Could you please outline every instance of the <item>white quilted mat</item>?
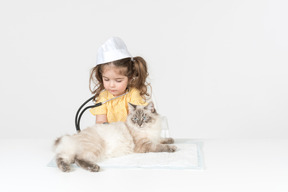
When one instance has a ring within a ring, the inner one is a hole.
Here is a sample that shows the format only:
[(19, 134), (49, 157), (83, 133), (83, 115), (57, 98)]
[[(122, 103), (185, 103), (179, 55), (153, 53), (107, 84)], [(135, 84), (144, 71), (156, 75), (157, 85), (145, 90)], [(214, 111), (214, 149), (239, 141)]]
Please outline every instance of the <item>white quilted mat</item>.
[[(97, 163), (102, 168), (133, 168), (168, 169), (203, 169), (203, 159), (202, 146), (202, 142), (196, 142), (192, 140), (188, 139), (176, 139), (175, 144), (177, 147), (177, 151), (173, 153), (161, 152), (163, 153), (137, 153), (115, 158), (113, 158)], [(54, 157), (48, 164), (49, 167), (57, 167)], [(74, 163), (73, 167), (78, 167)]]

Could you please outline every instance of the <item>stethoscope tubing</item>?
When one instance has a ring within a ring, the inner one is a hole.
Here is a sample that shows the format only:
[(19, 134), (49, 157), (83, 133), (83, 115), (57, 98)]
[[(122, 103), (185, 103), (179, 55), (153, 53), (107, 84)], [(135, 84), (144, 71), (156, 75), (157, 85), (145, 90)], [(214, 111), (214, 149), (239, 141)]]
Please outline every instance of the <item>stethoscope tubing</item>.
[[(129, 92), (129, 90), (127, 91), (123, 94), (110, 99), (105, 101), (96, 103), (93, 105), (88, 106), (83, 109), (83, 111), (82, 108), (89, 102), (94, 99), (95, 96), (93, 96), (83, 103), (79, 108), (76, 113), (75, 118), (75, 123), (76, 131), (79, 132), (81, 131), (80, 126), (80, 121), (82, 116), (87, 109), (92, 108), (98, 107), (112, 100), (116, 99), (125, 95)], [(81, 110), (82, 110), (82, 112), (80, 113)], [(79, 112), (80, 114), (79, 116)]]

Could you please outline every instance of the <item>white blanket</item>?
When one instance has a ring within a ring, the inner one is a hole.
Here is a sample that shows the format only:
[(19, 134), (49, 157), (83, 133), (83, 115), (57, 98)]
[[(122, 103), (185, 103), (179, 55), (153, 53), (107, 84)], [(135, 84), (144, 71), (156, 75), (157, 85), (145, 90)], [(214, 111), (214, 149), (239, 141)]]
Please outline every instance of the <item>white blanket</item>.
[[(174, 141), (177, 147), (177, 151), (173, 153), (162, 152), (160, 153), (137, 153), (115, 158), (112, 158), (98, 163), (99, 166), (103, 168), (148, 168), (179, 169), (203, 169), (203, 162), (202, 143), (187, 139), (179, 139)], [(56, 167), (56, 163), (54, 157), (47, 166), (52, 167)], [(77, 167), (76, 164), (72, 166)]]

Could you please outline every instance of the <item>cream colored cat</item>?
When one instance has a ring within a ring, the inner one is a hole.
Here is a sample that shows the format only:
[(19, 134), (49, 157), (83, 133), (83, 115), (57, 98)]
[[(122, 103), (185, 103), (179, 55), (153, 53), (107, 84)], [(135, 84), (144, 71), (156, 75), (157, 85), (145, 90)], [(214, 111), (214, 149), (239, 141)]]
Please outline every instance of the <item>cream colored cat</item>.
[(160, 137), (161, 129), (161, 117), (157, 113), (152, 102), (151, 102), (146, 106), (138, 106), (129, 104), (129, 113), (126, 122), (118, 122), (107, 124), (97, 124), (83, 130), (79, 133), (71, 136), (64, 136), (56, 140), (55, 142), (56, 162), (59, 169), (65, 172), (70, 171), (70, 164), (75, 163), (79, 166), (85, 169), (96, 173), (100, 168), (96, 163), (105, 159), (133, 153), (160, 152), (174, 152), (177, 146), (171, 145), (175, 141), (171, 138), (164, 139)]

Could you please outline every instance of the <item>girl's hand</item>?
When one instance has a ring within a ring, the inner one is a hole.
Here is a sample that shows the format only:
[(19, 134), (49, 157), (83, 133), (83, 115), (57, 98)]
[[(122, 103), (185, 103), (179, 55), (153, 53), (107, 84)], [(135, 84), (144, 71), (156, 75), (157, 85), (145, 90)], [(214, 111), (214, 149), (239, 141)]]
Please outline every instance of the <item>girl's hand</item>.
[(107, 121), (107, 117), (104, 113), (104, 115), (96, 115), (96, 124), (101, 124), (109, 122)]

